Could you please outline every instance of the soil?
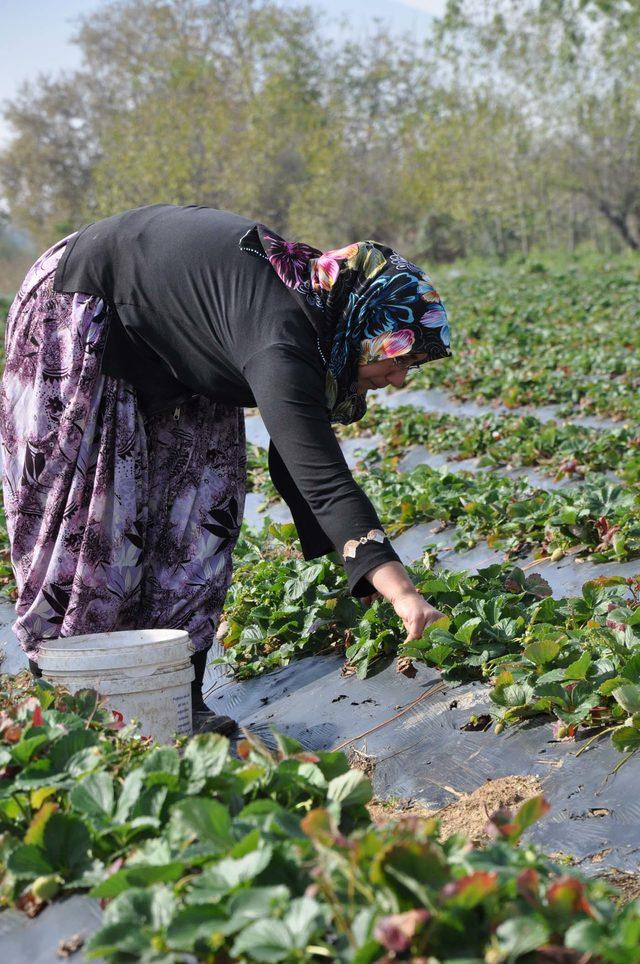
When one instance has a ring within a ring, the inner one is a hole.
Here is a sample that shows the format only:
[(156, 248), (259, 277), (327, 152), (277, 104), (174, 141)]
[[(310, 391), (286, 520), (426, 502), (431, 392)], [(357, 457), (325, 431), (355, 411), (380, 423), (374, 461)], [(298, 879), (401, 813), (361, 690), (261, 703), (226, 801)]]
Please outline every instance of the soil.
[(617, 904), (623, 905), (640, 898), (640, 875), (620, 870), (613, 868), (600, 875), (605, 880), (617, 889), (619, 896), (615, 898)]
[[(537, 777), (513, 775), (489, 781), (471, 793), (462, 795), (460, 799), (439, 810), (429, 810), (417, 801), (393, 798), (383, 801), (375, 798), (367, 806), (373, 822), (380, 826), (386, 823), (419, 817), (426, 818), (437, 816), (441, 824), (440, 838), (443, 840), (459, 831), (475, 843), (487, 838), (486, 828), (488, 815), (503, 807), (516, 808), (525, 800), (540, 793), (541, 787)], [(614, 900), (621, 906), (640, 898), (640, 875), (612, 868), (597, 875), (617, 889), (618, 895)], [(550, 853), (551, 859), (575, 866), (575, 862), (568, 854)], [(370, 761), (354, 760), (352, 764), (367, 771), (373, 769)], [(596, 866), (606, 856), (607, 850), (591, 856), (590, 863)]]
[[(616, 903), (621, 906), (640, 898), (640, 874), (624, 871), (617, 868), (608, 868), (601, 873), (595, 875), (599, 878), (606, 881), (618, 890), (618, 895), (613, 898)], [(610, 852), (609, 848), (604, 850), (580, 861), (575, 861), (571, 856), (561, 852), (549, 852), (549, 858), (559, 863), (565, 863), (569, 866), (576, 867), (580, 870), (586, 871), (586, 865), (590, 864), (596, 867)]]
[(410, 817), (430, 817), (437, 816), (441, 823), (440, 839), (445, 839), (458, 831), (474, 842), (486, 839), (487, 835), (485, 830), (489, 815), (504, 807), (517, 808), (523, 801), (540, 793), (542, 788), (537, 777), (532, 776), (513, 775), (490, 780), (471, 793), (462, 795), (458, 800), (437, 811), (429, 810), (416, 801), (405, 801), (392, 798), (387, 801), (374, 800), (368, 806), (373, 822), (379, 825), (395, 820), (401, 820)]

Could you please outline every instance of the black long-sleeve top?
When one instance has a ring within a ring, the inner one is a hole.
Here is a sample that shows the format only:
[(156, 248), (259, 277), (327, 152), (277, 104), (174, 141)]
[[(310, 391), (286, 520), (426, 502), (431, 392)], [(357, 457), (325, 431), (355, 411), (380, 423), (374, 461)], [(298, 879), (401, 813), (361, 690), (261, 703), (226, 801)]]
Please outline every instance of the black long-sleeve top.
[[(240, 249), (240, 241), (254, 223), (238, 215), (199, 206), (150, 205), (95, 222), (71, 237), (57, 269), (53, 287), (58, 291), (100, 295), (112, 310), (101, 371), (128, 380), (136, 389), (143, 410), (151, 413), (178, 406), (189, 397), (201, 394), (216, 401), (241, 407), (258, 407), (270, 436), (269, 465), (272, 481), (291, 509), (306, 560), (335, 550), (343, 557), (344, 544), (382, 527), (373, 505), (351, 475), (332, 427), (325, 401), (326, 366), (314, 328), (267, 261)], [(383, 542), (367, 541), (358, 546), (355, 556), (344, 559), (350, 590), (357, 597), (373, 591), (364, 574), (376, 565), (399, 558), (386, 538)]]

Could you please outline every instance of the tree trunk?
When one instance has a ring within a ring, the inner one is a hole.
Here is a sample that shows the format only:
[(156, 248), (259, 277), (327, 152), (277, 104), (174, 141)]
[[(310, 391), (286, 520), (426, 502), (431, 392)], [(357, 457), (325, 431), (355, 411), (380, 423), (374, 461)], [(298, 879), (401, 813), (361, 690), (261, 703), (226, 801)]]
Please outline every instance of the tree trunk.
[(614, 211), (605, 200), (600, 200), (598, 204), (599, 209), (620, 234), (627, 245), (633, 250), (640, 250), (640, 241), (633, 236), (627, 223), (627, 216)]

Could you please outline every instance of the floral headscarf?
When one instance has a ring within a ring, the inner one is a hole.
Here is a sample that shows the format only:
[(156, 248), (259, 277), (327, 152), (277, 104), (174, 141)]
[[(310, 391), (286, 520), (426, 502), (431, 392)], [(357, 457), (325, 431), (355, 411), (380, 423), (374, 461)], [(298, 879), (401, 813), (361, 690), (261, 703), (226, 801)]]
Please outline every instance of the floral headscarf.
[(312, 323), (318, 335), (318, 344), (328, 365), (326, 380), (326, 400), (332, 421), (346, 424), (359, 420), (366, 413), (366, 395), (357, 391), (358, 365), (411, 353), (426, 354), (428, 361), (451, 356), (449, 329), (445, 308), (426, 274), (418, 267), (384, 245), (369, 240), (354, 243), (340, 249), (323, 252), (304, 243), (286, 241), (262, 224), (255, 224), (240, 240), (241, 249), (267, 259)]

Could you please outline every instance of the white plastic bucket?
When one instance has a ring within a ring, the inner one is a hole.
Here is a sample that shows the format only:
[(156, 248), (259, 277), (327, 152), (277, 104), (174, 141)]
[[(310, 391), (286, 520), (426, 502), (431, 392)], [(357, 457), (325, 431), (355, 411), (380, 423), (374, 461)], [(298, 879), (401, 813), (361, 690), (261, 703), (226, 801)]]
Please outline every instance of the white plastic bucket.
[(190, 734), (192, 730), (191, 692), (190, 684), (194, 677), (194, 670), (189, 658), (194, 649), (186, 631), (149, 629), (61, 638), (44, 642), (40, 649), (38, 661), (45, 679), (64, 686), (72, 692), (85, 688), (95, 689), (105, 697), (108, 706), (122, 713), (127, 721), (132, 718), (140, 720), (142, 734), (163, 742), (171, 742), (175, 734)]

